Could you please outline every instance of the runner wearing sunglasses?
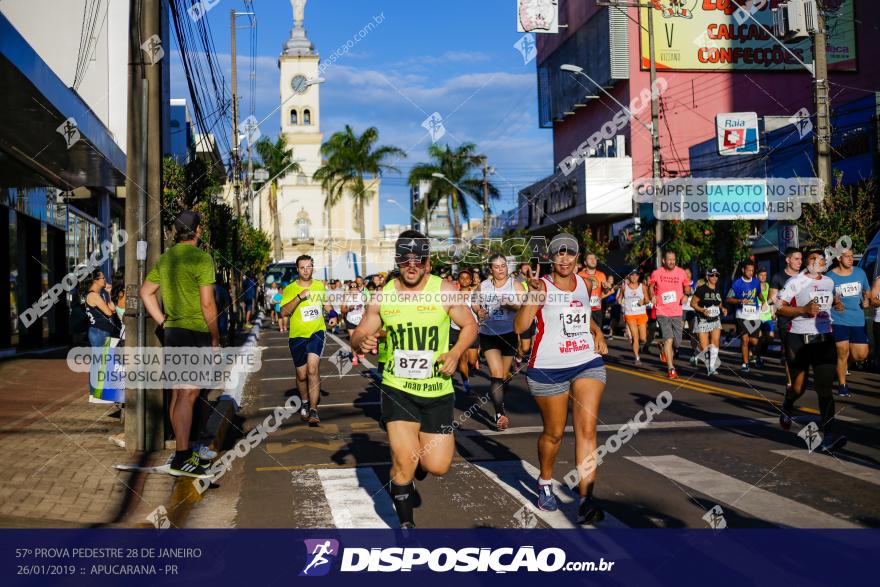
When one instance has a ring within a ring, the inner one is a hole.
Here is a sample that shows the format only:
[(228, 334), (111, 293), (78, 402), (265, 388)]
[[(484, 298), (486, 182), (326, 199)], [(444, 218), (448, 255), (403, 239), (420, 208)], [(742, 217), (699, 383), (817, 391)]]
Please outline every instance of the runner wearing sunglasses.
[[(476, 338), (478, 327), (456, 286), (430, 274), (429, 240), (417, 231), (407, 230), (399, 236), (395, 246), (395, 260), (401, 275), (387, 284), (375, 301), (369, 301), (365, 313), (352, 338), (352, 347), (365, 353), (377, 348), (379, 331), (386, 332), (387, 357), (381, 383), (381, 413), (387, 430), (391, 454), (390, 491), (402, 528), (414, 528), (413, 510), (415, 498), (414, 478), (418, 468), (420, 480), (423, 474), (443, 475), (448, 471), (454, 454), (453, 421), (454, 393), (452, 379), (462, 355)], [(457, 343), (449, 348), (450, 319), (460, 327)]]

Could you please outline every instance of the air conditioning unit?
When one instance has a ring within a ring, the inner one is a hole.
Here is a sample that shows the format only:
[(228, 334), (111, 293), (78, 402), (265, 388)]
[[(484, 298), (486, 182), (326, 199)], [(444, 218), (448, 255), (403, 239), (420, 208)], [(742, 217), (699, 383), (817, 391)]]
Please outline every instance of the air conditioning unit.
[(781, 3), (773, 10), (774, 20), (774, 27), (776, 36), (785, 41), (799, 41), (815, 33), (818, 29), (818, 8), (815, 0), (789, 0)]

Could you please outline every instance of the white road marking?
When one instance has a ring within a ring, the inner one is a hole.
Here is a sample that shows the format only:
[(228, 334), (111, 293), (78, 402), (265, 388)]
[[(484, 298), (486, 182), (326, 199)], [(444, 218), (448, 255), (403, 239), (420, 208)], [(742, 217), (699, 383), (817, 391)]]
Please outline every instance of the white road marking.
[[(342, 347), (348, 350), (348, 352), (352, 352), (350, 345), (348, 344), (337, 336), (327, 331), (327, 336), (329, 337)], [(374, 369), (378, 367), (365, 358), (363, 359), (359, 359), (359, 362), (370, 368)]]
[(631, 461), (690, 488), (706, 495), (713, 500), (727, 505), (762, 520), (783, 526), (799, 528), (859, 528), (857, 525), (802, 504), (794, 500), (786, 498), (714, 470), (674, 455), (663, 455), (647, 457), (624, 457)]
[(397, 528), (399, 524), (393, 505), (387, 491), (376, 475), (372, 468), (361, 467), (344, 469), (319, 469), (317, 472), (323, 486), (325, 497), (330, 507), (335, 526), (339, 528)]
[[(381, 405), (381, 401), (366, 401), (362, 402), (353, 402), (330, 404), (320, 403), (318, 407), (322, 409), (327, 408), (334, 408), (343, 407), (356, 408), (364, 406), (370, 406)], [(278, 409), (286, 409), (280, 406), (278, 407), (265, 407), (259, 408), (259, 411), (274, 411)]]
[(839, 473), (876, 485), (880, 485), (880, 469), (869, 464), (859, 464), (848, 460), (844, 461), (834, 457), (816, 452), (810, 453), (807, 450), (801, 449), (795, 450), (772, 450), (773, 453), (796, 459), (805, 462)]

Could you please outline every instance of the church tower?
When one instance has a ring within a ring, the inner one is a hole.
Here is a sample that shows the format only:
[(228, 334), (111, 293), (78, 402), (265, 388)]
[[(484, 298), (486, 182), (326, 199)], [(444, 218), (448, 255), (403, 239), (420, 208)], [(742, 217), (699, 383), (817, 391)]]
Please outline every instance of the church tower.
[[(278, 59), (280, 74), (280, 135), (292, 153), (292, 160), (299, 164), (301, 171), (288, 173), (279, 178), (277, 194), (277, 216), (271, 222), (277, 222), (282, 242), (282, 256), (277, 261), (292, 261), (301, 254), (313, 256), (316, 279), (352, 278), (359, 269), (361, 224), (353, 213), (352, 201), (347, 193), (329, 212), (324, 206), (325, 195), (319, 183), (312, 181), (313, 174), (322, 166), (321, 145), (324, 138), (320, 126), (320, 88), (321, 76), (320, 59), (303, 25), (306, 0), (291, 0), (294, 18), (294, 25)], [(379, 198), (380, 180), (370, 184), (375, 196), (365, 207), (365, 237), (369, 243), (367, 257), (368, 262), (367, 273), (392, 266), (393, 250), (379, 244)], [(261, 208), (269, 219), (273, 216), (266, 197), (261, 199)], [(263, 224), (271, 238), (276, 226)]]

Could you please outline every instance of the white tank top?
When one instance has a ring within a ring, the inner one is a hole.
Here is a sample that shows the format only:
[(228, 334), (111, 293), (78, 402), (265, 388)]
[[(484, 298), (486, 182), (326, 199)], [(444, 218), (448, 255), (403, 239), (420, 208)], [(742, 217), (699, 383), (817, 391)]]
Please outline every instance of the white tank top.
[(346, 318), (351, 324), (358, 325), (364, 316), (366, 295), (362, 291), (351, 291), (346, 294), (345, 300), (348, 310)]
[(631, 288), (627, 282), (623, 287), (623, 303), (624, 315), (628, 316), (641, 315), (646, 314), (646, 307), (644, 304), (644, 291), (641, 283), (638, 284), (636, 288)]
[(574, 291), (566, 292), (556, 287), (546, 275), (541, 279), (547, 295), (545, 303), (537, 313), (537, 326), (534, 347), (529, 367), (541, 369), (556, 369), (571, 368), (588, 363), (600, 357), (596, 352), (594, 341), (590, 330), (591, 318), (590, 293), (584, 278), (575, 275), (576, 283)]
[(488, 311), (488, 317), (481, 323), (480, 334), (495, 335), (507, 334), (514, 331), (514, 320), (516, 312), (507, 308), (502, 307), (502, 303), (510, 303), (515, 301), (516, 290), (514, 288), (514, 279), (508, 277), (506, 283), (499, 288), (494, 287), (491, 278), (481, 282), (481, 289), (480, 304)]

